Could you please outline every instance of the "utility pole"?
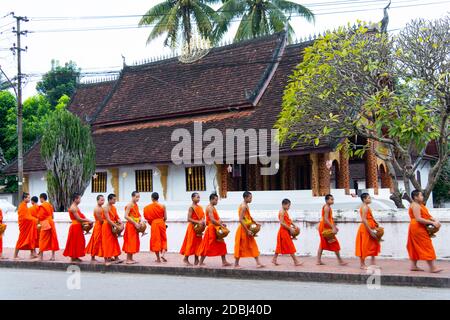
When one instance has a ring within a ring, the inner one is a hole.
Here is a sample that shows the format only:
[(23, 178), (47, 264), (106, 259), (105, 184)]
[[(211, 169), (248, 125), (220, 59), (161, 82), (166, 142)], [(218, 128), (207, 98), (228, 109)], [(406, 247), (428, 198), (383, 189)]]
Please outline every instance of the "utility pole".
[(21, 60), (21, 52), (27, 50), (21, 47), (21, 36), (27, 34), (27, 31), (21, 31), (21, 22), (28, 22), (28, 18), (20, 16), (15, 16), (13, 12), (12, 14), (16, 22), (16, 28), (12, 30), (16, 34), (17, 40), (17, 44), (14, 44), (12, 49), (14, 53), (17, 53), (17, 120), (17, 125), (18, 147), (18, 156), (17, 160), (18, 168), (18, 203), (22, 200), (23, 187), (23, 181), (24, 183), (23, 174), (23, 116), (22, 93), (22, 83)]

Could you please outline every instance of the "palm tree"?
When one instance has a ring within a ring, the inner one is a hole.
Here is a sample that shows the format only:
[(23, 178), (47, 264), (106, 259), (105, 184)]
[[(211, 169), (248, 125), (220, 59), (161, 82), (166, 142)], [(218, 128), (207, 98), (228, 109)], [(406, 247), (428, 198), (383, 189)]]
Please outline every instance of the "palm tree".
[(176, 47), (180, 34), (190, 50), (190, 42), (195, 29), (204, 38), (211, 39), (214, 27), (218, 19), (218, 14), (209, 6), (220, 0), (167, 0), (154, 6), (146, 12), (139, 22), (139, 26), (148, 25), (154, 25), (153, 29), (148, 37), (147, 42), (148, 43), (162, 34), (167, 34), (164, 44), (172, 47)]
[[(303, 17), (309, 22), (314, 22), (314, 14), (307, 8), (297, 3), (285, 0), (225, 0), (222, 6), (218, 11), (220, 13), (219, 20), (214, 32), (214, 38), (217, 42), (227, 31), (232, 21), (236, 19), (240, 19), (240, 23), (233, 41), (239, 41), (244, 39), (256, 37), (282, 31), (288, 21), (291, 14), (299, 15)], [(294, 31), (289, 23), (289, 38), (292, 38)]]

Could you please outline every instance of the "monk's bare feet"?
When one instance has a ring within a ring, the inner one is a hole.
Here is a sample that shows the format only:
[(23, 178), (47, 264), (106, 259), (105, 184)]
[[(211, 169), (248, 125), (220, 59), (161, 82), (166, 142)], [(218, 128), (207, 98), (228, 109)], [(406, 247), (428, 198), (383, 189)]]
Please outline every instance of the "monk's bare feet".
[(410, 270), (411, 271), (423, 271), (425, 270), (416, 266), (415, 267), (411, 267)]
[(369, 268), (365, 265), (360, 265), (360, 269), (362, 270), (366, 270)]
[(225, 267), (231, 266), (232, 264), (228, 262), (224, 262), (223, 264), (222, 262), (222, 266)]
[(137, 264), (137, 261), (133, 260), (127, 260), (125, 263), (129, 265), (136, 264)]
[(83, 261), (81, 259), (77, 258), (72, 258), (71, 261), (73, 263), (80, 263)]
[(257, 268), (263, 268), (266, 266), (262, 264), (257, 264)]
[(442, 271), (443, 271), (443, 269), (436, 267), (433, 268), (429, 270), (431, 271), (429, 272), (434, 273), (438, 273)]
[(207, 265), (203, 262), (202, 262), (197, 265), (200, 267), (205, 266)]
[(277, 261), (276, 259), (272, 259), (272, 261), (271, 261), (275, 266), (279, 266), (280, 265)]
[(183, 264), (184, 262), (185, 266), (189, 266), (189, 267), (193, 265), (187, 260), (183, 260)]
[(161, 259), (158, 259), (154, 260), (154, 262), (159, 263), (161, 263)]
[(163, 262), (167, 262), (167, 259), (165, 257), (161, 256), (161, 259)]
[(340, 266), (344, 266), (348, 265), (348, 262), (342, 261), (340, 261), (339, 264)]
[(303, 262), (297, 261), (298, 262), (294, 262), (294, 266), (302, 266), (303, 264)]
[(113, 264), (112, 263), (111, 261), (107, 261), (106, 263), (105, 261), (105, 266), (109, 266)]
[(326, 264), (321, 261), (317, 261), (316, 264), (317, 265), (324, 265)]
[(241, 269), (244, 268), (240, 265), (236, 265), (235, 263), (234, 268), (237, 269)]
[(97, 264), (99, 261), (95, 259), (91, 259), (90, 262), (92, 264)]
[(2, 256), (0, 256), (0, 260), (3, 260), (8, 259), (6, 257)]
[(51, 261), (56, 261), (55, 257), (52, 257), (48, 260)]

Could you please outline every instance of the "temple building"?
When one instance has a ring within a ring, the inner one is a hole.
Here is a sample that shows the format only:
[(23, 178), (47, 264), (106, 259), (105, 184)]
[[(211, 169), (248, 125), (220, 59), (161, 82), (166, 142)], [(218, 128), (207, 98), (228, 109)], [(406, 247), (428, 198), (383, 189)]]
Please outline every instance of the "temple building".
[[(366, 189), (376, 197), (388, 200), (392, 184), (385, 163), (374, 155), (374, 142), (359, 139), (358, 144), (371, 146), (362, 158), (351, 158), (344, 152), (335, 150), (340, 141), (322, 140), (318, 146), (300, 143), (293, 148), (286, 144), (279, 147), (278, 173), (274, 175), (260, 175), (261, 164), (238, 163), (175, 165), (171, 159), (171, 151), (178, 142), (170, 139), (175, 129), (186, 129), (194, 135), (194, 122), (200, 122), (204, 131), (213, 127), (224, 133), (226, 129), (272, 129), (281, 108), (283, 92), (289, 76), (301, 59), (303, 49), (312, 43), (287, 44), (284, 32), (272, 35), (213, 48), (198, 60), (188, 63), (176, 57), (135, 65), (125, 65), (116, 80), (79, 85), (67, 108), (90, 125), (96, 148), (96, 172), (82, 199), (93, 201), (97, 194), (115, 193), (121, 201), (127, 201), (131, 192), (137, 189), (147, 198), (150, 192), (158, 191), (166, 202), (189, 200), (192, 191), (198, 191), (204, 199), (214, 190), (224, 199), (248, 190), (266, 194), (268, 200), (275, 191), (302, 195), (304, 202), (331, 192), (344, 198), (355, 192), (354, 188)], [(24, 156), (24, 189), (34, 195), (46, 191), (45, 166), (40, 156), (40, 145), (38, 141)], [(430, 164), (425, 160), (416, 173), (425, 184)], [(13, 162), (3, 170), (8, 174), (17, 173), (17, 163)]]

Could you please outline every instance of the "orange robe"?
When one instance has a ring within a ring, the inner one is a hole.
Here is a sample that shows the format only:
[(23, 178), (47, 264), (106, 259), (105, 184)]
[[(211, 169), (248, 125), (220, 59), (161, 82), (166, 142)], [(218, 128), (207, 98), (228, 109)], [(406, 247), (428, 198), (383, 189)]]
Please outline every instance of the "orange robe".
[(39, 239), (39, 248), (40, 252), (51, 251), (56, 251), (60, 250), (57, 236), (55, 224), (53, 218), (53, 212), (54, 214), (53, 206), (48, 202), (43, 202), (40, 206), (38, 213), (38, 217), (42, 224), (43, 221), (47, 221), (51, 228), (47, 230), (42, 230), (41, 228)]
[[(85, 238), (81, 223), (75, 219), (74, 215), (69, 211), (70, 219), (73, 221), (69, 229), (68, 237), (63, 255), (67, 257), (75, 258), (84, 257), (85, 255)], [(84, 213), (83, 215), (78, 208), (78, 214), (80, 218), (85, 219)]]
[(36, 242), (37, 234), (37, 219), (31, 215), (31, 211), (28, 210), (27, 204), (23, 200), (18, 208), (19, 237), (16, 244), (16, 249), (21, 250), (31, 250), (36, 248), (37, 240)]
[[(380, 242), (372, 237), (366, 227), (363, 223), (361, 223), (357, 232), (355, 250), (355, 255), (364, 259), (369, 256), (376, 256), (380, 253), (381, 247)], [(377, 224), (374, 219), (370, 208), (368, 208), (367, 215), (366, 219), (371, 229), (377, 228)], [(359, 211), (362, 218), (362, 206)]]
[[(215, 226), (211, 221), (209, 215), (206, 215), (206, 221), (207, 227), (205, 231), (205, 234), (201, 243), (199, 247), (198, 246), (197, 256), (222, 256), (227, 254), (227, 249), (226, 244), (224, 240), (217, 240), (216, 230)], [(215, 207), (213, 207), (213, 215), (215, 220), (218, 221), (220, 220), (219, 216)]]
[(144, 208), (144, 217), (148, 222), (151, 226), (150, 247), (150, 251), (155, 252), (167, 251), (167, 245), (166, 224), (164, 220), (164, 207), (160, 203), (154, 202)]
[[(121, 254), (121, 251), (119, 243), (118, 238), (112, 231), (112, 227), (106, 220), (105, 216), (105, 212), (103, 212), (103, 216), (104, 222), (102, 225), (102, 232), (101, 234), (102, 238), (101, 245), (102, 243), (103, 258), (110, 258), (118, 256)], [(116, 222), (120, 220), (115, 206), (111, 205), (109, 212), (109, 216), (112, 222)]]
[[(0, 235), (0, 255), (2, 254), (3, 248), (3, 239), (2, 241), (3, 235)], [(0, 224), (4, 223), (3, 222), (3, 213), (1, 209), (0, 210)]]
[[(202, 237), (197, 235), (194, 230), (194, 224), (189, 221), (187, 228), (185, 236), (184, 241), (181, 248), (180, 253), (185, 256), (196, 255), (198, 248), (202, 241)], [(202, 220), (205, 215), (202, 206), (196, 205), (192, 214), (192, 219), (197, 220)]]
[[(134, 254), (139, 252), (140, 248), (140, 244), (139, 233), (133, 224), (127, 221), (125, 228), (124, 235), (124, 241), (122, 249), (125, 253), (130, 254)], [(130, 212), (129, 214), (132, 218), (140, 220), (141, 216), (139, 209), (137, 204), (136, 204), (130, 208)]]
[[(319, 225), (320, 245), (321, 249), (324, 250), (332, 251), (337, 252), (335, 251), (340, 251), (340, 245), (337, 239), (337, 237), (334, 242), (330, 243), (322, 236), (322, 232), (327, 229), (331, 229), (332, 228), (327, 225), (325, 225), (324, 214), (325, 216), (324, 207), (326, 206), (323, 206), (321, 215), (322, 217)], [(332, 214), (332, 209), (330, 208), (329, 218), (329, 222), (334, 226), (334, 222)]]
[[(35, 204), (32, 204), (28, 209), (29, 210), (29, 214), (38, 221), (39, 221), (38, 214), (39, 209), (39, 205)], [(38, 248), (39, 246), (39, 241), (40, 231), (41, 230), (37, 229), (37, 235), (35, 241), (35, 248)]]
[[(296, 253), (296, 249), (292, 239), (290, 231), (280, 224), (280, 228), (277, 237), (277, 244), (276, 248), (275, 253), (280, 254), (294, 254)], [(291, 226), (292, 222), (287, 211), (284, 214), (284, 223), (289, 226)], [(281, 214), (282, 213), (279, 213), (279, 219)]]
[[(256, 241), (254, 237), (248, 235), (241, 223), (239, 223), (236, 233), (235, 238), (234, 254), (235, 258), (255, 257), (259, 256), (259, 250)], [(247, 219), (252, 219), (248, 208), (244, 214)], [(241, 210), (241, 206), (239, 206), (238, 213), (239, 214)]]
[[(94, 212), (95, 222), (92, 234), (89, 242), (86, 248), (86, 254), (90, 254), (92, 256), (103, 257), (102, 242), (102, 226), (103, 222), (99, 220), (95, 214)], [(101, 208), (101, 216), (103, 217), (104, 213), (103, 208)]]
[[(408, 212), (411, 220), (409, 225), (407, 247), (408, 252), (410, 260), (435, 260), (436, 256), (434, 248), (430, 237), (428, 233), (424, 224), (420, 223), (415, 219), (412, 208), (410, 207)], [(421, 205), (420, 214), (423, 219), (431, 220), (433, 218), (429, 213), (428, 209), (423, 205)]]

